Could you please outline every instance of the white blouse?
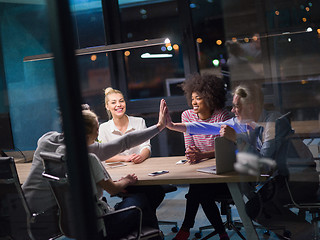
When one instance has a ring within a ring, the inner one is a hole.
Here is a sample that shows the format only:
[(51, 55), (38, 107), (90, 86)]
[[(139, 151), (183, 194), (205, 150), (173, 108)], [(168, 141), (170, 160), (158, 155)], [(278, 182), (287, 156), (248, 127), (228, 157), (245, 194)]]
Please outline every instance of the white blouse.
[[(144, 119), (140, 117), (127, 116), (129, 120), (128, 126), (127, 129), (124, 134), (115, 126), (113, 119), (101, 124), (99, 128), (99, 133), (98, 138), (99, 142), (104, 143), (106, 143), (116, 139), (130, 132), (137, 130), (142, 130), (147, 128), (146, 124)], [(137, 146), (120, 153), (120, 155), (140, 154), (142, 150), (146, 148), (149, 149), (151, 155), (151, 147), (150, 140), (149, 140)]]

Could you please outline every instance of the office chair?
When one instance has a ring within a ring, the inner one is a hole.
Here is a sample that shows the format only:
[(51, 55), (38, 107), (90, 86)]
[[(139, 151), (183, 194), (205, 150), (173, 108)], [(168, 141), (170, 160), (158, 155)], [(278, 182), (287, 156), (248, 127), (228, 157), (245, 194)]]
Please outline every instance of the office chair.
[(320, 202), (313, 202), (311, 201), (307, 203), (298, 203), (294, 200), (289, 184), (287, 179), (285, 179), (286, 186), (292, 203), (283, 205), (288, 208), (296, 208), (305, 212), (306, 211), (308, 211), (311, 215), (311, 223), (313, 224), (314, 228), (314, 240), (319, 240), (320, 238), (318, 223), (320, 220)]
[(1, 219), (0, 232), (2, 237), (10, 237), (13, 239), (24, 239), (24, 236), (29, 236), (30, 239), (35, 239), (31, 231), (31, 227), (32, 215), (26, 201), (21, 188), (19, 179), (16, 170), (14, 161), (12, 157), (0, 157), (0, 199)]
[[(177, 233), (179, 229), (178, 226), (178, 222), (176, 221), (167, 221), (159, 220), (158, 223), (160, 225), (173, 225), (173, 228), (172, 226), (171, 230), (173, 233)], [(171, 184), (166, 184), (168, 185), (161, 185), (161, 186), (163, 189), (165, 194), (172, 192), (177, 191), (177, 187), (176, 186)]]
[[(59, 223), (61, 231), (64, 235), (70, 238), (76, 238), (76, 232), (74, 220), (74, 215), (72, 209), (72, 204), (70, 190), (70, 186), (68, 181), (67, 172), (67, 168), (64, 156), (55, 153), (49, 152), (41, 152), (40, 155), (42, 158), (44, 163), (45, 169), (43, 173), (43, 177), (47, 179), (58, 204), (60, 210), (60, 214)], [(139, 228), (125, 237), (119, 240), (148, 239), (152, 237), (161, 236), (163, 235), (159, 229), (155, 229), (144, 227), (142, 227), (142, 212), (140, 208), (133, 206), (126, 208), (122, 209), (111, 212), (99, 217), (97, 219), (112, 217), (112, 216), (121, 212), (134, 210), (139, 211), (140, 217), (140, 221)], [(104, 240), (108, 238), (102, 233), (100, 233)]]
[[(288, 113), (276, 120), (276, 131), (277, 149), (277, 153), (276, 157), (277, 163), (281, 163), (285, 164), (286, 168), (282, 172), (290, 174), (289, 169), (291, 167), (298, 167), (302, 172), (309, 169), (308, 175), (315, 179), (315, 181), (319, 180), (319, 173), (315, 171), (316, 165), (312, 154), (302, 141), (298, 140), (301, 145), (296, 145), (292, 142), (296, 140), (295, 139), (294, 131), (291, 127), (290, 113)], [(294, 189), (290, 186), (289, 182), (289, 178), (284, 178), (286, 190), (288, 191), (289, 198), (290, 203), (284, 204), (284, 207), (291, 209), (291, 208), (295, 208), (299, 210), (299, 215), (302, 211), (305, 215), (305, 212), (309, 212), (311, 215), (311, 222), (314, 226), (314, 239), (316, 240), (320, 239), (318, 223), (320, 220), (320, 203), (318, 198), (308, 199), (308, 202), (297, 201), (294, 196)], [(294, 150), (303, 155), (299, 159), (299, 157), (290, 155)], [(286, 129), (286, 133), (282, 134), (283, 129)], [(296, 146), (300, 149), (295, 149)]]
[[(242, 234), (240, 231), (241, 227), (243, 227), (242, 223), (237, 221), (233, 221), (232, 214), (231, 205), (234, 205), (232, 198), (228, 198), (227, 196), (222, 196), (224, 197), (217, 197), (216, 201), (221, 203), (221, 208), (220, 206), (221, 211), (221, 215), (225, 215), (226, 216), (226, 220), (224, 223), (225, 228), (229, 230), (233, 230), (238, 234), (240, 238), (244, 240), (246, 239)], [(212, 224), (207, 226), (199, 227), (199, 231), (195, 233), (195, 237), (199, 239), (200, 238), (204, 240), (208, 239), (218, 234), (218, 232), (214, 231), (210, 233), (206, 236), (202, 238), (202, 231), (207, 229), (211, 229), (213, 228)]]
[(39, 213), (32, 213), (30, 210), (21, 187), (13, 157), (0, 157), (0, 238), (4, 237), (9, 239), (22, 240), (29, 239), (33, 240), (38, 239), (48, 239), (52, 237), (57, 237), (62, 235), (55, 225), (54, 219), (50, 218), (49, 223), (47, 218), (41, 218), (47, 216), (48, 212), (55, 214), (54, 213), (54, 209), (49, 209), (46, 211)]

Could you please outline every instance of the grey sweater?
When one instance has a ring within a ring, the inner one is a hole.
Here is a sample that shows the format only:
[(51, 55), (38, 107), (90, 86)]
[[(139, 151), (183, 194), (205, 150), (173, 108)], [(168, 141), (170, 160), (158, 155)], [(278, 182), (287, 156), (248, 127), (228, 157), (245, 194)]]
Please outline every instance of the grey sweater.
[[(27, 179), (22, 186), (26, 199), (32, 212), (40, 212), (56, 205), (56, 201), (46, 180), (41, 176), (44, 169), (40, 152), (55, 152), (60, 147), (64, 145), (64, 134), (52, 131), (45, 134), (38, 140), (38, 145), (34, 155), (30, 172)], [(88, 147), (88, 152), (95, 153), (101, 161), (105, 160), (125, 150), (133, 147), (142, 143), (158, 134), (159, 130), (156, 125), (155, 125), (146, 129), (129, 133), (116, 140), (106, 143), (94, 143)]]

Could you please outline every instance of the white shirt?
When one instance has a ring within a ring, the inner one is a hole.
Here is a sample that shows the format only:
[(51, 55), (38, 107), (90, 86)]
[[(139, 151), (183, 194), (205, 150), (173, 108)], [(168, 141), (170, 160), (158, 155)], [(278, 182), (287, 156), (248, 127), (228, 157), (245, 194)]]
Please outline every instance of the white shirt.
[[(140, 117), (127, 116), (129, 121), (127, 129), (124, 134), (115, 126), (113, 119), (101, 124), (99, 128), (99, 132), (98, 139), (101, 143), (106, 143), (110, 141), (114, 140), (130, 132), (137, 130), (141, 130), (146, 129), (146, 124), (144, 119)], [(150, 139), (142, 144), (120, 153), (120, 155), (140, 154), (142, 150), (146, 148), (149, 149), (149, 150), (151, 154), (151, 148)]]

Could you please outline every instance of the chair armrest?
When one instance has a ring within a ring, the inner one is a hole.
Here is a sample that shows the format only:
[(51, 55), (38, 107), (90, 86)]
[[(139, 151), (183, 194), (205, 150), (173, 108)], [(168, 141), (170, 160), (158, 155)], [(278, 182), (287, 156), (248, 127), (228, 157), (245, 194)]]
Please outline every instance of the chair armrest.
[(113, 215), (123, 212), (132, 210), (136, 210), (140, 212), (139, 213), (142, 217), (142, 211), (139, 207), (135, 206), (129, 206), (131, 207), (127, 207), (122, 209), (115, 210), (107, 213), (99, 217), (99, 218), (104, 217), (112, 216)]
[(142, 211), (139, 207), (135, 206), (130, 206), (125, 208), (113, 211), (110, 212), (98, 217), (99, 218), (109, 218), (115, 215), (116, 214), (123, 213), (121, 212), (131, 211), (135, 210), (139, 212), (139, 225), (137, 234), (138, 238), (136, 239), (140, 239), (141, 232), (142, 226)]
[(42, 178), (43, 177), (49, 180), (50, 181), (54, 181), (63, 183), (67, 183), (68, 182), (67, 178), (61, 178), (48, 174), (45, 172), (43, 172), (42, 174)]

